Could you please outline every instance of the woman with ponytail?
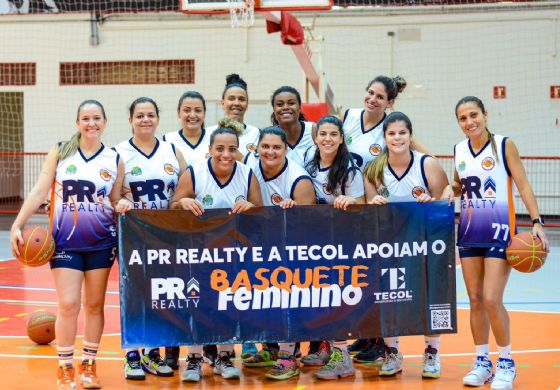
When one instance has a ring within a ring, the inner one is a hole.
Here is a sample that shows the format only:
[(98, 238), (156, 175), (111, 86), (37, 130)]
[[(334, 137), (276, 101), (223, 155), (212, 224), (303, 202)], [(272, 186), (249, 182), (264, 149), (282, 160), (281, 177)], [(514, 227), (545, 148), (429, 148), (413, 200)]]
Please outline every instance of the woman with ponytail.
[[(393, 112), (384, 120), (383, 131), (385, 147), (377, 158), (369, 163), (364, 170), (366, 200), (368, 204), (383, 205), (389, 202), (428, 202), (438, 199), (446, 199), (451, 203), (453, 199), (453, 192), (444, 171), (436, 159), (416, 151), (411, 148), (413, 138), (412, 123), (406, 115), (400, 112)], [(425, 345), (422, 376), (426, 378), (440, 378), (440, 372), (439, 335), (425, 336)], [(391, 376), (402, 371), (403, 358), (399, 346), (399, 337), (386, 337), (384, 341), (386, 345), (386, 352), (383, 364), (379, 371), (380, 376)]]
[[(26, 199), (11, 229), (10, 244), (15, 257), (19, 256), (18, 245), (23, 243), (21, 230), (51, 190), (50, 218), (51, 230), (57, 248), (50, 263), (58, 298), (58, 313), (55, 326), (59, 362), (58, 369), (58, 389), (76, 389), (74, 375), (74, 346), (77, 330), (77, 321), (83, 298), (84, 319), (83, 357), (80, 367), (80, 379), (84, 388), (101, 388), (96, 372), (96, 356), (104, 325), (104, 303), (108, 277), (115, 258), (117, 243), (116, 228), (114, 212), (124, 210), (112, 207), (120, 198), (121, 187), (125, 169), (116, 151), (102, 145), (100, 138), (104, 131), (107, 121), (103, 106), (95, 100), (86, 100), (78, 108), (76, 123), (79, 130), (67, 142), (56, 145), (47, 155), (39, 179)], [(82, 299), (82, 284), (84, 288), (84, 295)]]
[[(457, 103), (455, 112), (460, 128), (468, 138), (455, 146), (455, 167), (453, 187), (455, 194), (461, 197), (461, 211), (458, 232), (458, 244), (463, 274), (469, 298), (471, 330), (476, 348), (477, 357), (471, 370), (463, 379), (463, 385), (480, 386), (492, 381), (491, 389), (511, 389), (516, 375), (515, 364), (511, 356), (511, 347), (509, 317), (503, 302), (503, 295), (511, 269), (506, 259), (506, 247), (516, 230), (514, 205), (512, 199), (512, 178), (533, 222), (532, 235), (541, 239), (544, 250), (549, 251), (548, 240), (544, 232), (543, 223), (535, 196), (528, 180), (516, 146), (511, 139), (491, 133), (487, 126), (488, 114), (481, 100), (473, 96), (466, 96)], [(494, 335), (499, 353), (494, 377), (493, 365), (489, 357), (489, 337), (490, 327)], [(486, 186), (491, 181), (493, 186)]]

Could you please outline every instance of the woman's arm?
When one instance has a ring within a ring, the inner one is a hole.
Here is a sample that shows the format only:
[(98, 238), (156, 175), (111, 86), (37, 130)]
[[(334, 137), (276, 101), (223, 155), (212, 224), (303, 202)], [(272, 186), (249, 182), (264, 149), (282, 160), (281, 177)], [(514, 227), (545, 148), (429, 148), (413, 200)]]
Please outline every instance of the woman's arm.
[(192, 176), (193, 172), (190, 166), (179, 179), (175, 193), (170, 204), (170, 209), (179, 209), (190, 210), (194, 215), (199, 216), (203, 214), (205, 210), (199, 202), (195, 198), (195, 194)]
[(311, 205), (316, 204), (316, 196), (312, 181), (306, 177), (302, 178), (297, 182), (293, 192), (293, 199), (289, 198), (284, 199), (280, 202), (279, 206), (283, 208), (290, 208), (297, 205)]
[(254, 207), (258, 207), (263, 205), (259, 182), (254, 173), (251, 173), (251, 183), (249, 188), (248, 199), (246, 200), (240, 200), (236, 202), (231, 211), (232, 214), (238, 214), (248, 210)]

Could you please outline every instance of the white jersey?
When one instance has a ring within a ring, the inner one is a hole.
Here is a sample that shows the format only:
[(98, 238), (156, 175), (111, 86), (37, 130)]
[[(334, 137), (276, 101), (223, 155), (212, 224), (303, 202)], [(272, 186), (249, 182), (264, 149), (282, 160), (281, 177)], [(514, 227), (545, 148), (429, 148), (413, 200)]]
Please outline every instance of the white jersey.
[(352, 154), (358, 167), (362, 171), (368, 163), (376, 158), (381, 152), (385, 144), (383, 132), (383, 125), (387, 115), (378, 123), (369, 129), (364, 129), (364, 109), (348, 109), (345, 113), (343, 123), (343, 128), (345, 139), (348, 149)]
[[(330, 169), (330, 167), (320, 169), (314, 174), (310, 174), (315, 191), (317, 200), (317, 204), (333, 204), (336, 198), (340, 195), (350, 196), (356, 198), (363, 196), (365, 191), (364, 190), (363, 176), (360, 170), (356, 169), (352, 172), (350, 166), (348, 169), (349, 172), (347, 181), (345, 187), (341, 188), (340, 184), (333, 192), (326, 191), (326, 186), (328, 182), (328, 176)], [(308, 157), (312, 158), (313, 156)]]
[(505, 154), (507, 138), (499, 135), (494, 135), (498, 155), (494, 156), (490, 140), (476, 155), (472, 149), (468, 138), (455, 146), (455, 166), (461, 182), (461, 209), (458, 233), (458, 245), (465, 247), (490, 247), (505, 248), (510, 239), (511, 232), (515, 230), (515, 213), (513, 201), (513, 188), (510, 171), (507, 165)]
[(187, 165), (192, 165), (200, 161), (206, 160), (209, 156), (209, 149), (211, 132), (206, 131), (206, 129), (202, 127), (202, 134), (197, 144), (191, 144), (183, 134), (183, 129), (165, 134), (162, 138), (163, 141), (170, 142), (176, 146), (182, 154)]
[(109, 248), (117, 245), (116, 226), (114, 210), (108, 198), (117, 176), (119, 155), (113, 150), (102, 145), (99, 151), (88, 159), (83, 155), (80, 149), (73, 155), (57, 163), (56, 176), (51, 194), (51, 209), (50, 214), (51, 230), (58, 250), (90, 251)]
[(300, 121), (302, 131), (299, 138), (296, 143), (292, 145), (288, 143), (288, 150), (287, 157), (289, 158), (297, 164), (302, 167), (304, 167), (304, 156), (307, 150), (314, 145), (312, 137), (313, 122), (306, 122)]
[(123, 193), (126, 198), (133, 203), (133, 209), (168, 209), (170, 200), (174, 195), (178, 180), (179, 172), (179, 162), (176, 156), (174, 145), (168, 142), (156, 140), (156, 144), (150, 155), (144, 154), (133, 142), (132, 138), (121, 143), (114, 147), (124, 161), (125, 173), (123, 184)]
[[(242, 124), (244, 125), (244, 129), (243, 133), (239, 137), (239, 146), (238, 151), (244, 156), (252, 152), (256, 152), (259, 137), (260, 133), (260, 129), (254, 126), (246, 124)], [(218, 127), (217, 125), (206, 128), (207, 132), (211, 135)]]
[(431, 196), (428, 186), (424, 168), (425, 159), (432, 157), (413, 150), (411, 153), (412, 158), (406, 171), (399, 177), (394, 171), (389, 164), (384, 168), (383, 177), (385, 185), (381, 185), (377, 188), (377, 192), (381, 195), (385, 197), (391, 202), (415, 202), (417, 197), (424, 193)]
[(255, 175), (259, 182), (264, 206), (271, 206), (278, 205), (283, 200), (287, 198), (293, 199), (295, 189), (300, 180), (311, 180), (309, 174), (300, 166), (287, 158), (281, 171), (276, 176), (267, 178), (264, 173), (259, 159), (252, 154), (246, 163), (252, 168)]
[(251, 185), (252, 175), (252, 170), (244, 164), (237, 162), (235, 163), (232, 175), (226, 184), (221, 184), (216, 177), (211, 166), (211, 158), (206, 161), (202, 161), (188, 168), (191, 172), (192, 181), (196, 200), (200, 202), (205, 209), (224, 208), (232, 208), (239, 199), (248, 200), (249, 190)]

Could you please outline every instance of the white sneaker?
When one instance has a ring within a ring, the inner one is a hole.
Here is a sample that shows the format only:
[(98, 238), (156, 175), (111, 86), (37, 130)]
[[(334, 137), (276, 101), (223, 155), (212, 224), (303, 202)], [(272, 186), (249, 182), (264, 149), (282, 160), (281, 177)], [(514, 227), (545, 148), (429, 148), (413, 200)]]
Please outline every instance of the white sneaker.
[(493, 366), (491, 361), (485, 356), (476, 356), (478, 357), (473, 365), (472, 369), (463, 379), (463, 384), (469, 386), (482, 386), (487, 383), (491, 382), (493, 378)]
[(202, 377), (202, 369), (203, 359), (201, 355), (195, 354), (190, 354), (187, 359), (187, 365), (181, 375), (181, 381), (187, 381), (198, 382)]
[(513, 382), (516, 376), (516, 370), (514, 361), (511, 359), (503, 358), (499, 358), (496, 364), (496, 374), (492, 383), (491, 389), (496, 390), (500, 389), (500, 390), (504, 389), (508, 390), (513, 388)]
[(422, 377), (427, 378), (440, 378), (441, 374), (440, 356), (438, 351), (434, 348), (428, 347), (425, 351), (424, 356)]
[(402, 353), (397, 350), (397, 349), (392, 347), (388, 347), (386, 355), (385, 360), (379, 372), (379, 376), (391, 376), (396, 374), (402, 371), (403, 357)]
[(233, 365), (230, 359), (230, 356), (227, 352), (225, 355), (219, 356), (215, 361), (215, 365), (213, 370), (214, 374), (219, 374), (225, 379), (236, 379), (240, 377), (240, 371), (235, 367)]

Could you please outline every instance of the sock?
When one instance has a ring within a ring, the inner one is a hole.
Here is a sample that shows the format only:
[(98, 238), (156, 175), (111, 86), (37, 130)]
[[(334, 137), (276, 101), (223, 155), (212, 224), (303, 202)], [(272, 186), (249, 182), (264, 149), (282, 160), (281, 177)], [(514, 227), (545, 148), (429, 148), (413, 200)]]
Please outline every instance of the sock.
[(387, 347), (394, 348), (395, 348), (398, 350), (400, 350), (399, 343), (399, 337), (384, 337), (384, 341)]
[(345, 340), (343, 341), (333, 341), (333, 347), (339, 348), (342, 352), (343, 351), (347, 352), (347, 341)]
[(204, 355), (203, 354), (203, 346), (199, 345), (197, 346), (189, 346), (188, 349), (188, 353), (191, 354), (197, 354), (200, 356)]
[(230, 354), (234, 351), (234, 345), (232, 344), (223, 344), (221, 345), (217, 345), (218, 356), (221, 357)]
[(125, 349), (127, 355), (129, 352), (133, 352), (138, 350), (135, 348), (131, 348), (133, 349)]
[(476, 345), (476, 352), (477, 356), (483, 356), (487, 358), (489, 357), (489, 344), (485, 344), (481, 345)]
[(67, 365), (65, 364), (73, 365), (74, 349), (74, 345), (69, 346), (65, 347), (59, 346), (57, 344), (57, 351), (58, 355), (59, 365), (62, 366)]
[(84, 340), (83, 343), (83, 360), (90, 360), (95, 361), (97, 352), (99, 347), (99, 343), (94, 343)]
[(509, 345), (501, 347), (502, 346), (498, 346), (499, 357), (505, 359), (511, 359), (511, 344), (509, 344)]
[(439, 351), (440, 337), (430, 336), (426, 336), (424, 337), (425, 345), (425, 349), (427, 349), (430, 347), (435, 350)]
[(279, 343), (279, 348), (280, 352), (283, 352), (289, 354), (290, 356), (294, 355), (295, 351), (295, 343)]

